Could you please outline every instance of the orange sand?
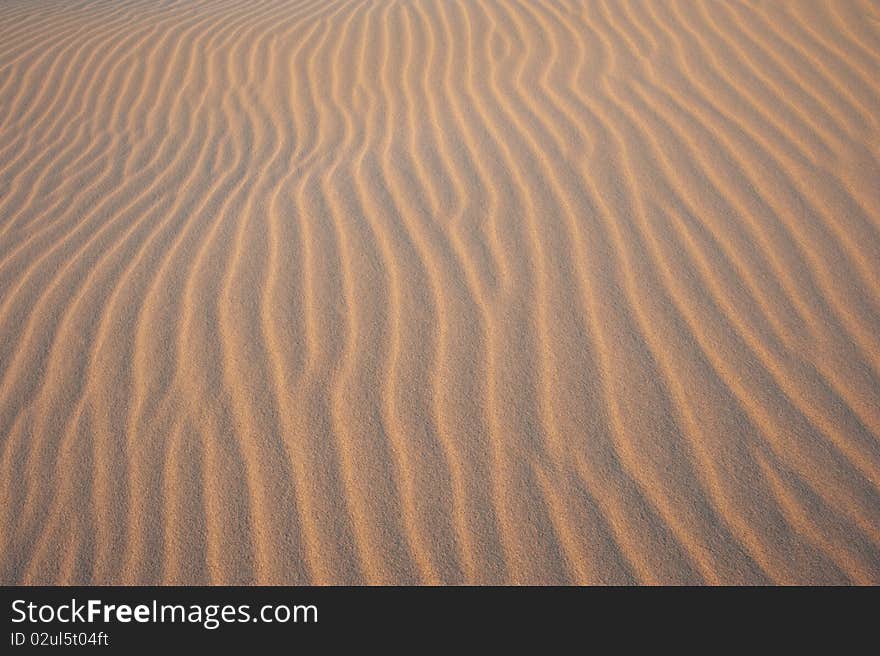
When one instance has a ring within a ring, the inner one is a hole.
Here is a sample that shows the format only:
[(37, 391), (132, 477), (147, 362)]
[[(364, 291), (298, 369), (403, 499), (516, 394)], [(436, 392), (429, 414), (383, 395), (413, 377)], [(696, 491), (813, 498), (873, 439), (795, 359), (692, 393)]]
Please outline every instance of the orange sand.
[(62, 1), (8, 0), (0, 4), (0, 583), (879, 583), (880, 558), (880, 4), (869, 1), (542, 0)]

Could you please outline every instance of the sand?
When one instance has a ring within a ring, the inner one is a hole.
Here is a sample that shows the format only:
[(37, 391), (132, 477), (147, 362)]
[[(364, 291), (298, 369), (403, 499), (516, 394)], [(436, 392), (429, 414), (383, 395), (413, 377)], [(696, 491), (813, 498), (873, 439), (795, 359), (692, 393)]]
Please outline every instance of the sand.
[(880, 4), (869, 1), (526, 0), (68, 1), (5, 0), (0, 6), (0, 582), (8, 584), (403, 584), (770, 584), (880, 583)]

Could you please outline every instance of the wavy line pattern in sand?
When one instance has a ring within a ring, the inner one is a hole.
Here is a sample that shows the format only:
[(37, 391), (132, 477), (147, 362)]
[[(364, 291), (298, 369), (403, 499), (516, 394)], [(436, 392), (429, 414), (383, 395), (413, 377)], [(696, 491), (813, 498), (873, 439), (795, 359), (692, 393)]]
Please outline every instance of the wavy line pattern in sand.
[(0, 578), (5, 583), (880, 583), (880, 7), (867, 0), (797, 2), (466, 0), (350, 0), (42, 3), (20, 0), (0, 6)]

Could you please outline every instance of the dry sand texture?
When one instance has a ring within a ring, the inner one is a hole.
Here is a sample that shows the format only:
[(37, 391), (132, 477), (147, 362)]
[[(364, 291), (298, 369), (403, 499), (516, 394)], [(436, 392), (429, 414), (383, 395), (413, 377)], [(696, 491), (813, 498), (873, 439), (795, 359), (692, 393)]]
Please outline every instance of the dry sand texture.
[(2, 583), (787, 583), (880, 583), (880, 2), (862, 1), (533, 0), (73, 1), (3, 0), (0, 13), (0, 577)]

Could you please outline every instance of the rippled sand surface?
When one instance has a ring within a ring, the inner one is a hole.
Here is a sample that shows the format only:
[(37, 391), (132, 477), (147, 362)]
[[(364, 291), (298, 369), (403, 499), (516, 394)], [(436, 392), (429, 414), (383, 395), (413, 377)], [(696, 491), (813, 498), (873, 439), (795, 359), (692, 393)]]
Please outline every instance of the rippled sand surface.
[(880, 562), (880, 3), (869, 1), (548, 0), (70, 1), (5, 0), (0, 6), (0, 583), (879, 583)]

